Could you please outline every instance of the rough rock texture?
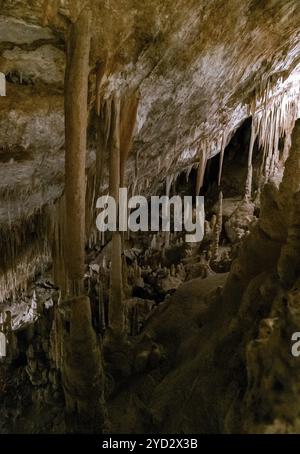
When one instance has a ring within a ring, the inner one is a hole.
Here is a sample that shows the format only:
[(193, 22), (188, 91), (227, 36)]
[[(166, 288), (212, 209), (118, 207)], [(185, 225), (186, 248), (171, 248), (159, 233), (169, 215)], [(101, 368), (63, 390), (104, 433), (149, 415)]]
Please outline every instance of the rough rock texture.
[[(298, 385), (299, 359), (291, 355), (291, 337), (293, 332), (299, 331), (299, 200), (299, 188), (295, 189), (294, 195), (290, 194), (290, 208), (288, 217), (284, 206), (278, 210), (279, 202), (287, 195), (284, 182), (291, 170), (291, 164), (299, 154), (298, 144), (300, 124), (298, 120), (293, 135), (291, 154), (281, 186), (274, 189), (273, 202), (267, 211), (262, 208), (261, 218), (241, 245), (239, 255), (233, 263), (229, 274), (218, 274), (189, 281), (181, 286), (168, 302), (161, 305), (149, 320), (138, 342), (144, 358), (148, 358), (138, 370), (134, 380), (130, 379), (109, 405), (116, 432), (145, 432), (153, 430), (159, 433), (299, 433), (299, 389)], [(282, 217), (289, 236), (278, 239), (278, 218)], [(153, 343), (161, 353), (157, 362), (151, 363)], [(118, 415), (118, 409), (127, 407), (126, 415)]]
[[(57, 359), (62, 376), (65, 396), (66, 409), (68, 413), (68, 419), (70, 419), (68, 430), (73, 432), (80, 431), (86, 433), (94, 433), (101, 432), (104, 422), (104, 411), (103, 392), (104, 388), (103, 379), (103, 372), (99, 361), (100, 355), (99, 346), (91, 321), (91, 312), (89, 299), (85, 297), (81, 297), (64, 303), (59, 309), (56, 343), (55, 347), (59, 353)], [(58, 351), (62, 347), (62, 352)]]
[[(196, 186), (198, 192), (207, 159), (220, 155), (228, 177), (222, 180), (222, 167), (216, 171), (222, 185), (232, 189), (233, 209), (215, 186), (220, 202), (215, 209), (216, 215), (206, 225), (206, 237), (198, 250), (185, 249), (180, 238), (175, 246), (168, 247), (169, 238), (163, 236), (147, 250), (155, 270), (142, 269), (134, 262), (127, 284), (127, 329), (135, 338), (106, 359), (106, 394), (113, 430), (117, 432), (299, 432), (298, 361), (291, 357), (289, 350), (291, 333), (299, 329), (299, 174), (299, 121), (294, 131), (291, 152), (287, 160), (290, 135), (299, 111), (300, 90), (299, 35), (300, 12), (298, 0), (146, 0), (79, 1), (75, 0), (0, 0), (0, 71), (6, 74), (8, 96), (0, 98), (0, 302), (51, 262), (50, 246), (55, 242), (56, 252), (61, 255), (61, 233), (57, 227), (64, 213), (59, 200), (64, 191), (65, 141), (64, 112), (64, 92), (73, 88), (64, 86), (65, 55), (70, 25), (75, 23), (85, 7), (92, 8), (92, 37), (89, 61), (87, 184), (86, 204), (93, 216), (95, 163), (97, 153), (96, 100), (105, 101), (104, 124), (111, 124), (110, 102), (117, 96), (125, 99), (138, 91), (139, 100), (132, 152), (127, 160), (126, 183), (132, 192), (152, 195), (159, 189), (168, 191), (179, 174), (200, 166)], [(102, 292), (100, 314), (91, 296), (92, 315), (87, 298), (77, 299), (77, 306), (62, 323), (60, 333), (73, 338), (65, 342), (68, 359), (62, 372), (69, 388), (64, 389), (68, 407), (88, 413), (85, 398), (95, 403), (87, 388), (80, 389), (88, 371), (95, 375), (95, 390), (100, 402), (94, 412), (102, 420), (102, 373), (99, 369), (99, 344), (92, 326), (104, 332), (107, 319), (107, 295), (90, 267), (89, 293)], [(46, 331), (25, 349), (26, 368), (22, 363), (18, 369), (22, 375), (14, 384), (17, 390), (21, 382), (37, 388), (37, 399), (30, 399), (34, 406), (44, 397), (59, 390), (58, 380), (49, 361), (49, 345), (42, 341)], [(225, 158), (226, 146), (242, 122), (251, 115), (251, 141), (261, 158), (260, 167), (250, 159), (241, 172), (235, 172)], [(236, 187), (250, 183), (253, 171), (253, 188), (261, 196), (259, 221), (255, 223), (258, 203), (243, 199), (244, 191), (235, 194)], [(244, 236), (229, 272), (231, 258), (222, 240), (239, 241)], [(104, 178), (100, 190), (105, 191), (108, 184), (108, 150), (102, 157)], [(149, 298), (156, 303), (165, 299), (148, 318), (148, 303), (143, 307), (139, 298)], [(54, 408), (56, 420), (50, 430), (64, 429), (61, 417)], [(9, 393), (6, 422), (16, 401)], [(90, 357), (86, 356), (81, 342), (88, 340)], [(81, 230), (82, 269), (84, 242), (82, 221)], [(5, 392), (6, 369), (0, 383)], [(103, 265), (106, 285), (110, 271)], [(80, 165), (81, 181), (83, 190), (84, 170)], [(36, 415), (40, 409), (38, 405), (30, 410)], [(68, 398), (77, 392), (79, 401)], [(79, 312), (82, 307), (86, 318), (82, 320)], [(86, 365), (86, 370), (80, 370), (80, 362)], [(285, 163), (285, 175), (279, 185)], [(222, 216), (227, 223), (222, 230)], [(230, 183), (230, 170), (235, 174)]]
[(63, 51), (56, 48), (54, 46), (45, 44), (32, 51), (28, 50), (24, 50), (18, 47), (15, 47), (11, 50), (5, 50), (2, 55), (2, 61), (0, 67), (2, 72), (7, 74), (11, 73), (15, 73), (19, 74), (19, 79), (16, 79), (22, 84), (34, 84), (38, 82), (42, 82), (46, 84), (63, 85), (64, 77), (65, 55)]
[[(220, 152), (223, 132), (228, 139), (247, 114), (254, 92), (270, 78), (275, 80), (290, 73), (295, 68), (299, 38), (298, 34), (299, 12), (297, 1), (270, 0), (266, 2), (233, 0), (225, 3), (219, 0), (210, 2), (188, 1), (166, 1), (152, 0), (146, 4), (130, 0), (106, 3), (101, 1), (92, 2), (94, 10), (92, 65), (97, 61), (107, 61), (106, 80), (104, 86), (107, 94), (116, 87), (124, 92), (129, 87), (138, 87), (141, 93), (134, 149), (137, 159), (138, 177), (142, 187), (148, 177), (152, 187), (156, 187), (167, 175), (187, 167), (190, 162), (198, 163), (206, 140), (208, 152), (212, 155)], [(61, 48), (67, 17), (77, 17), (76, 9), (68, 9), (69, 2), (64, 2), (59, 15), (45, 28), (41, 27), (43, 12), (42, 1), (33, 1), (29, 3), (14, 1), (3, 1), (1, 7), (0, 38), (2, 50), (0, 69), (7, 73), (12, 71), (20, 74), (19, 81), (28, 77), (32, 83), (42, 82), (48, 86), (49, 95), (56, 85), (62, 85), (62, 74), (64, 63)], [(55, 153), (63, 143), (52, 143), (52, 134), (58, 128), (51, 128), (48, 133), (48, 146)], [(21, 128), (23, 115), (20, 102), (16, 99), (9, 110), (17, 112)], [(11, 139), (2, 142), (2, 147), (9, 148), (14, 144)], [(32, 135), (38, 151), (42, 154), (37, 138)], [(41, 121), (47, 121), (48, 110), (41, 115)], [(2, 127), (10, 122), (9, 116), (1, 121)], [(28, 165), (39, 166), (27, 157)], [(52, 167), (55, 174), (58, 168), (54, 161)], [(131, 179), (134, 166), (129, 162)]]
[[(0, 70), (7, 75), (7, 98), (1, 98), (0, 131), (0, 159), (2, 163), (0, 170), (1, 191), (4, 195), (0, 213), (0, 224), (6, 226), (18, 220), (19, 224), (46, 205), (58, 199), (63, 191), (64, 158), (63, 81), (65, 45), (70, 20), (74, 22), (79, 17), (80, 9), (90, 3), (92, 10), (92, 48), (90, 58), (90, 123), (88, 168), (94, 163), (94, 134), (95, 68), (102, 65), (104, 75), (101, 85), (102, 94), (106, 99), (117, 89), (124, 97), (129, 90), (138, 90), (140, 94), (133, 148), (128, 160), (126, 174), (129, 187), (137, 192), (153, 193), (163, 184), (167, 175), (174, 175), (203, 161), (201, 155), (212, 156), (222, 151), (237, 127), (253, 110), (253, 98), (271, 94), (270, 88), (274, 85), (277, 98), (292, 88), (299, 75), (297, 64), (299, 11), (297, 0), (269, 0), (263, 3), (253, 0), (210, 1), (186, 0), (169, 1), (152, 0), (142, 4), (135, 0), (114, 0), (108, 3), (101, 0), (90, 2), (65, 1), (61, 2), (34, 0), (30, 2), (2, 0), (1, 5), (0, 30)], [(102, 171), (105, 178), (102, 188), (108, 183), (107, 167)]]

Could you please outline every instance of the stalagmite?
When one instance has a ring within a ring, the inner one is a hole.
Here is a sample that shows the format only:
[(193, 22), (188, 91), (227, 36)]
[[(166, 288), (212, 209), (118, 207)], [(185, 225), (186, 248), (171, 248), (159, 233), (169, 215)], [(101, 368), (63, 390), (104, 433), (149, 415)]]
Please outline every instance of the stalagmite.
[(171, 266), (170, 275), (173, 277), (175, 277), (175, 266), (173, 263)]
[(133, 316), (133, 320), (132, 327), (133, 325), (132, 334), (133, 335), (135, 336), (139, 334), (139, 310), (138, 305), (135, 305), (134, 310)]
[(65, 133), (66, 137), (65, 206), (66, 212), (64, 257), (66, 272), (66, 290), (63, 295), (63, 300), (58, 307), (59, 320), (55, 327), (59, 332), (58, 338), (62, 345), (61, 375), (65, 398), (67, 415), (66, 422), (70, 430), (77, 432), (96, 432), (102, 430), (105, 418), (103, 390), (103, 380), (99, 347), (92, 325), (91, 310), (89, 298), (83, 295), (83, 283), (85, 259), (85, 168), (86, 146), (87, 112), (87, 102), (91, 29), (91, 13), (89, 9), (84, 9), (77, 20), (71, 27), (68, 49), (65, 83)]
[[(109, 323), (110, 333), (114, 339), (121, 339), (125, 333), (125, 324), (123, 300), (122, 267), (122, 240), (120, 231), (116, 231), (112, 233), (111, 263), (110, 284), (109, 313)], [(108, 143), (110, 164), (109, 165), (109, 193), (115, 200), (118, 213), (119, 190), (120, 186), (120, 99), (116, 94), (113, 98), (112, 103), (111, 129)]]
[[(120, 154), (120, 187), (125, 188), (125, 170), (128, 157), (131, 149), (134, 130), (136, 123), (137, 110), (139, 101), (139, 99), (136, 92), (132, 94), (127, 94), (123, 96), (120, 107), (120, 128), (119, 132), (120, 136), (119, 138)], [(127, 261), (123, 260), (122, 275), (123, 279), (124, 289), (128, 287), (127, 283), (126, 262)], [(124, 249), (124, 233), (121, 237), (122, 241), (122, 252)], [(128, 232), (129, 235), (129, 229)]]
[(284, 142), (284, 146), (282, 154), (280, 161), (281, 166), (283, 167), (289, 155), (289, 151), (291, 147), (291, 142), (292, 130), (288, 130), (286, 135), (285, 138)]
[(99, 324), (100, 332), (103, 333), (105, 332), (106, 328), (105, 308), (104, 301), (104, 292), (103, 283), (102, 283), (99, 278), (97, 293), (98, 291), (98, 299), (99, 303), (98, 307), (99, 311)]
[(151, 242), (150, 248), (153, 250), (156, 250), (157, 248), (157, 236), (158, 235), (154, 234), (153, 235)]

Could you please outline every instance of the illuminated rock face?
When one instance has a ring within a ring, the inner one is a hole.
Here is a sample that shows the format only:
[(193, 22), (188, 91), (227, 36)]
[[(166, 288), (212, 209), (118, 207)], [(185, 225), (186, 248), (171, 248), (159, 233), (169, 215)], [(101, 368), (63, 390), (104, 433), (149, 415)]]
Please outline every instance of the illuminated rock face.
[[(77, 303), (59, 304), (56, 298), (47, 314), (36, 314), (35, 302), (28, 314), (28, 302), (13, 306), (14, 331), (29, 327), (29, 346), (20, 345), (27, 362), (25, 370), (34, 389), (35, 402), (55, 399), (60, 414), (63, 390), (68, 408), (86, 416), (91, 405), (100, 425), (87, 418), (85, 430), (99, 431), (105, 422), (104, 387), (98, 338), (107, 330), (107, 323), (118, 335), (105, 345), (107, 404), (115, 431), (220, 432), (298, 431), (297, 400), (297, 367), (288, 355), (291, 330), (299, 329), (298, 301), (299, 257), (299, 135), (300, 98), (299, 33), (300, 13), (298, 0), (211, 0), (146, 0), (77, 1), (43, 0), (0, 0), (0, 72), (6, 75), (6, 87), (0, 87), (0, 304), (20, 287), (26, 292), (28, 278), (58, 261), (58, 284), (66, 271)], [(206, 235), (198, 250), (184, 245), (182, 236), (155, 235), (146, 247), (142, 240), (114, 234), (110, 252), (93, 248), (96, 238), (93, 205), (99, 192), (115, 192), (123, 185), (132, 193), (148, 196), (173, 191), (185, 175), (194, 187), (183, 188), (196, 195), (204, 187), (212, 206), (206, 224)], [(72, 44), (79, 38), (69, 33), (71, 24), (78, 25), (83, 6), (92, 8), (91, 42), (87, 35), (84, 56)], [(249, 116), (249, 140), (239, 146), (245, 156), (243, 172), (230, 164), (229, 152), (237, 130)], [(90, 394), (87, 372), (95, 376), (94, 391), (99, 401)], [(19, 356), (17, 339), (12, 335), (11, 359)], [(128, 403), (128, 420), (117, 412), (124, 402)], [(58, 416), (51, 429), (65, 430)], [(141, 409), (135, 403), (135, 394), (141, 395)], [(63, 236), (63, 220), (67, 213), (67, 228)], [(0, 357), (5, 345), (0, 333)], [(85, 257), (85, 239), (91, 248)], [(65, 78), (67, 49), (70, 55)], [(91, 347), (87, 354), (82, 339)], [(132, 417), (139, 421), (132, 429)], [(64, 383), (58, 382), (60, 369)], [(177, 402), (170, 390), (176, 390)], [(43, 362), (37, 361), (42, 351)], [(135, 342), (127, 341), (131, 334)]]
[[(210, 155), (220, 152), (242, 120), (253, 112), (255, 96), (258, 103), (261, 96), (270, 96), (270, 90), (280, 91), (275, 81), (292, 73), (287, 84), (298, 78), (295, 64), (299, 42), (297, 31), (299, 14), (297, 2), (269, 1), (263, 5), (250, 0), (242, 3), (235, 0), (228, 2), (214, 1), (209, 3), (196, 1), (179, 2), (152, 0), (145, 5), (138, 5), (132, 0), (122, 2), (114, 1), (100, 13), (100, 2), (93, 2), (94, 16), (91, 67), (98, 61), (107, 61), (107, 69), (104, 83), (106, 95), (116, 89), (124, 90), (124, 86), (139, 87), (140, 99), (133, 153), (127, 165), (127, 174), (130, 179), (135, 172), (133, 158), (137, 153), (138, 188), (145, 192), (144, 182), (149, 178), (150, 190), (163, 182), (166, 175), (181, 171), (191, 163), (199, 163), (203, 149)], [(27, 151), (35, 150), (39, 160), (20, 152), (20, 159), (31, 167), (22, 169), (21, 189), (29, 186), (28, 178), (34, 167), (38, 175), (43, 153), (47, 148), (47, 162), (50, 154), (56, 157), (48, 163), (51, 179), (41, 174), (42, 183), (48, 186), (53, 175), (61, 175), (63, 164), (59, 158), (63, 153), (62, 112), (56, 102), (57, 90), (63, 87), (64, 53), (64, 33), (68, 16), (76, 17), (76, 10), (68, 10), (68, 1), (61, 6), (60, 15), (49, 21), (48, 27), (42, 27), (42, 1), (34, 1), (30, 7), (18, 2), (3, 2), (0, 30), (1, 53), (0, 68), (14, 84), (9, 90), (6, 108), (6, 119), (1, 119), (1, 131), (8, 130), (6, 136), (1, 133), (1, 149), (13, 152), (16, 142)], [(30, 100), (29, 114), (38, 116), (33, 130), (26, 133), (25, 124), (24, 100)], [(0, 172), (12, 178), (16, 171), (12, 163)], [(263, 143), (273, 141), (274, 137), (267, 137), (261, 126), (259, 134)], [(47, 94), (44, 105), (34, 97)], [(273, 122), (279, 125), (274, 108)], [(122, 53), (116, 36), (121, 36)], [(9, 124), (15, 128), (15, 134), (9, 132)], [(285, 108), (288, 112), (289, 101), (286, 97)], [(56, 117), (50, 115), (54, 105)], [(23, 140), (15, 138), (25, 133)], [(41, 134), (46, 139), (40, 144)], [(28, 88), (34, 83), (33, 92)], [(55, 198), (57, 192), (48, 195)], [(61, 139), (54, 140), (56, 133)], [(101, 48), (95, 45), (101, 41)]]
[[(258, 137), (266, 158), (263, 168), (265, 175), (272, 176), (278, 162), (278, 137), (285, 134), (287, 147), (296, 112), (299, 74), (296, 59), (299, 48), (298, 26), (300, 13), (296, 0), (290, 2), (269, 0), (262, 5), (254, 1), (239, 2), (239, 0), (203, 2), (178, 0), (175, 6), (173, 1), (150, 0), (145, 6), (133, 0), (120, 1), (114, 0), (108, 6), (99, 1), (91, 2), (93, 20), (90, 62), (90, 92), (91, 112), (89, 123), (87, 167), (92, 167), (95, 159), (95, 121), (92, 106), (95, 99), (96, 68), (102, 68), (101, 92), (108, 100), (112, 93), (126, 94), (130, 90), (138, 91), (140, 95), (132, 152), (127, 160), (124, 174), (130, 190), (143, 194), (151, 194), (164, 185), (167, 174), (172, 182), (180, 172), (199, 166), (199, 183), (205, 167), (206, 158), (223, 151), (235, 130), (247, 116), (253, 115), (253, 138)], [(7, 97), (1, 98), (0, 131), (0, 192), (2, 199), (0, 210), (0, 227), (5, 228), (13, 222), (24, 225), (36, 212), (59, 198), (64, 189), (64, 129), (63, 96), (66, 41), (66, 32), (69, 20), (76, 21), (80, 11), (80, 2), (44, 2), (36, 0), (27, 5), (20, 1), (2, 2), (0, 21), (0, 70), (7, 75)], [(246, 192), (251, 194), (251, 156), (249, 156), (249, 168)], [(108, 185), (108, 165), (103, 171), (103, 187)], [(107, 163), (107, 154), (102, 161)]]

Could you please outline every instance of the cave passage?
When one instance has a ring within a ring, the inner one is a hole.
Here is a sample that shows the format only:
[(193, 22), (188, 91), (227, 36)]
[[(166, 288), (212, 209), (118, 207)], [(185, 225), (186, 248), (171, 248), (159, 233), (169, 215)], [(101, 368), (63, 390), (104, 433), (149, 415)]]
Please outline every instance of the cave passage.
[[(122, 1), (36, 0), (29, 2), (3, 2), (0, 23), (0, 434), (275, 434), (299, 433), (300, 243), (300, 44), (299, 33), (300, 13), (297, 0), (270, 2), (194, 1)], [(108, 200), (113, 200), (114, 215), (105, 223), (98, 210), (110, 207)], [(154, 197), (161, 202), (155, 219), (151, 206)], [(119, 200), (120, 190), (127, 193), (126, 208)]]

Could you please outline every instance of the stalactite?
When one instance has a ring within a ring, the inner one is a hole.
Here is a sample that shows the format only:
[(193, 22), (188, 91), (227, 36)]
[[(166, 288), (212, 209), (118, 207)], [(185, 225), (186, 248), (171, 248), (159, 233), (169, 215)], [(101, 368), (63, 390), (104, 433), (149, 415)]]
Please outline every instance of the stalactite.
[(193, 168), (193, 165), (190, 165), (186, 170), (186, 182), (188, 182), (191, 172)]
[(131, 94), (126, 93), (122, 98), (120, 119), (120, 183), (121, 187), (125, 187), (125, 168), (129, 153), (131, 148), (133, 135), (136, 122), (137, 112), (139, 100), (138, 94), (134, 92), (135, 93)]
[(248, 160), (247, 175), (245, 189), (245, 200), (249, 201), (251, 200), (252, 190), (252, 182), (253, 168), (252, 164), (253, 154), (253, 150), (255, 142), (257, 136), (257, 132), (254, 127), (252, 127), (251, 131), (250, 146), (249, 144)]
[(283, 210), (284, 210), (288, 213), (292, 198), (294, 194), (300, 191), (300, 120), (298, 120), (295, 125), (292, 135), (292, 146), (291, 151), (287, 160), (286, 161), (285, 169), (283, 178), (280, 185), (280, 204)]
[(103, 115), (104, 121), (105, 140), (105, 144), (107, 144), (109, 139), (111, 129), (112, 109), (112, 99), (111, 97), (107, 99), (104, 105), (105, 106), (105, 110)]
[(101, 108), (101, 85), (107, 68), (106, 67), (106, 62), (98, 62), (96, 69), (96, 112), (98, 116), (100, 116)]
[(88, 81), (89, 69), (89, 62), (91, 19), (89, 10), (84, 10), (78, 20), (72, 27), (68, 51), (65, 81), (65, 134), (66, 138), (65, 173), (65, 191), (66, 213), (65, 238), (65, 256), (68, 294), (76, 296), (81, 295), (83, 288), (84, 264), (85, 260), (85, 196), (86, 192), (85, 175), (86, 147)]
[(104, 233), (103, 235), (96, 229), (95, 220), (97, 215), (96, 208), (96, 200), (101, 194), (101, 188), (103, 184), (103, 179), (105, 167), (105, 151), (107, 147), (107, 142), (109, 134), (111, 110), (111, 101), (108, 99), (103, 99), (102, 87), (101, 85), (107, 69), (106, 63), (101, 62), (97, 64), (96, 73), (96, 99), (95, 103), (96, 139), (96, 164), (90, 168), (87, 174), (86, 185), (86, 238), (92, 248), (98, 241), (103, 241)]
[(223, 195), (221, 190), (219, 193), (219, 201), (218, 212), (215, 225), (214, 226), (213, 234), (212, 251), (212, 261), (216, 261), (218, 258), (219, 249), (220, 237), (222, 231), (223, 217)]
[(105, 64), (99, 64), (97, 71), (96, 94), (96, 160), (95, 167), (93, 167), (88, 171), (86, 185), (86, 235), (87, 239), (90, 243), (91, 247), (95, 245), (99, 238), (101, 243), (101, 235), (96, 228), (95, 224), (96, 214), (96, 199), (100, 196), (103, 180), (105, 161), (105, 151), (107, 147), (107, 141), (108, 133), (106, 128), (111, 126), (107, 122), (107, 113), (110, 108), (110, 103), (107, 107), (107, 101), (101, 99), (101, 82), (105, 73)]
[(44, 0), (42, 11), (43, 11), (43, 26), (47, 25), (54, 19), (58, 12), (60, 5), (61, 0)]
[(83, 11), (87, 8), (93, 8), (93, 4), (94, 2), (90, 0), (60, 0), (62, 4), (62, 5), (66, 7), (69, 13), (69, 18), (72, 23), (76, 23), (78, 20)]
[[(102, 171), (98, 172), (97, 168), (103, 169), (104, 165), (99, 165), (98, 158), (99, 160), (98, 154), (96, 158), (96, 163), (91, 165), (86, 171), (85, 186), (86, 190), (85, 199), (85, 234), (86, 238), (85, 240), (87, 245), (92, 248), (103, 240), (103, 235), (97, 229), (95, 221), (97, 213), (96, 210), (96, 199), (100, 196), (101, 192), (101, 186), (99, 181), (102, 181)], [(102, 158), (100, 158), (101, 164), (103, 163)]]
[[(280, 138), (285, 137), (285, 144), (284, 159), (287, 158), (290, 141), (290, 137), (296, 120), (300, 113), (299, 105), (300, 101), (300, 85), (289, 80), (284, 82), (281, 78), (276, 84), (272, 86), (269, 81), (263, 83), (251, 106), (252, 124), (252, 139), (258, 138), (258, 146), (262, 149), (263, 155), (262, 164), (260, 172), (261, 176), (261, 185), (275, 174), (278, 167), (280, 158), (279, 153), (279, 142)], [(250, 165), (247, 170), (251, 173)]]
[(135, 155), (135, 174), (133, 190), (133, 197), (135, 194), (136, 188), (138, 184), (139, 174), (139, 148), (137, 148)]
[[(174, 177), (174, 175), (167, 175), (166, 180), (166, 196), (169, 197), (170, 197), (170, 191)], [(164, 235), (164, 237), (165, 241), (163, 255), (165, 252), (165, 248), (168, 247), (169, 247), (170, 241), (170, 225), (169, 227), (169, 231), (166, 231)], [(167, 213), (164, 214), (167, 215)]]
[(96, 181), (97, 177), (96, 170), (95, 166), (91, 166), (87, 171), (86, 178), (86, 183), (85, 212), (85, 220), (86, 242), (92, 248), (98, 241), (100, 237), (99, 235), (100, 233), (95, 226), (96, 212), (95, 205), (96, 207)]
[[(276, 173), (279, 163), (286, 160), (290, 144), (290, 137), (296, 120), (300, 114), (300, 88), (299, 83), (293, 81), (293, 79), (284, 81), (281, 78), (277, 83), (272, 85), (269, 81), (264, 79), (261, 84), (251, 103), (249, 115), (252, 115), (252, 142), (250, 145), (248, 165), (248, 173), (245, 188), (245, 198), (251, 197), (252, 187), (252, 161), (253, 147), (256, 139), (258, 140), (258, 144), (262, 151), (262, 165), (260, 171), (260, 187)], [(224, 151), (228, 137), (226, 130), (213, 139), (205, 136), (198, 145), (198, 149), (202, 151), (202, 156), (206, 156), (206, 161), (220, 152), (220, 159), (218, 181), (220, 187), (224, 155)], [(285, 139), (285, 146), (283, 155), (281, 160), (279, 153), (279, 140), (284, 137)], [(196, 190), (200, 190), (201, 184), (202, 166), (198, 165), (198, 172)], [(189, 146), (188, 151), (196, 147), (196, 142), (192, 141)], [(187, 178), (188, 180), (189, 167), (187, 170)]]
[(159, 156), (158, 159), (158, 170), (160, 173), (161, 167), (161, 156)]
[(203, 151), (205, 150), (201, 150), (200, 154), (200, 158), (198, 167), (197, 171), (196, 190), (196, 196), (198, 196), (203, 185), (204, 178), (206, 165), (207, 163), (207, 157), (205, 152)]
[(227, 135), (225, 131), (224, 131), (222, 135), (222, 140), (221, 144), (220, 157), (219, 169), (218, 180), (218, 186), (220, 186), (221, 182), (222, 173), (223, 167), (224, 155), (227, 139)]
[[(101, 95), (101, 85), (106, 69), (106, 63), (99, 63), (97, 67), (96, 84), (96, 108), (97, 118), (96, 123), (97, 145), (96, 151), (95, 188), (95, 197), (98, 197), (100, 194), (100, 186), (102, 182), (104, 169), (104, 154), (107, 144), (107, 128), (111, 126), (106, 123), (107, 103), (102, 100)], [(94, 206), (94, 203), (91, 205)]]
[(27, 286), (27, 282), (34, 278), (37, 273), (44, 271), (51, 261), (51, 246), (48, 240), (51, 221), (50, 209), (44, 206), (42, 210), (37, 210), (28, 218), (22, 218), (18, 221), (14, 221), (14, 226), (0, 226), (0, 248), (1, 252), (0, 263), (0, 302), (4, 301), (8, 298), (15, 298), (18, 293)]

